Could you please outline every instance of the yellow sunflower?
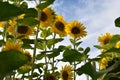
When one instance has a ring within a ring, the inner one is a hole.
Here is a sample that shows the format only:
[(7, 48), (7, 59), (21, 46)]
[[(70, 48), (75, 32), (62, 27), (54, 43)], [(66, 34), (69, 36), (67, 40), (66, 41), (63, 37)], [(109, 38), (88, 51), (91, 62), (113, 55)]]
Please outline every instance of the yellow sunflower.
[(66, 66), (62, 67), (62, 70), (60, 72), (60, 76), (61, 80), (73, 80), (73, 68), (69, 65), (64, 65)]
[(107, 32), (106, 34), (99, 36), (98, 41), (99, 41), (101, 45), (103, 45), (107, 44), (112, 37), (113, 35)]
[(83, 24), (77, 21), (75, 21), (68, 23), (68, 25), (66, 27), (65, 31), (73, 38), (81, 38), (87, 35), (87, 32), (84, 30), (86, 29), (83, 25)]
[[(33, 27), (25, 26), (26, 25), (22, 25), (17, 27), (16, 35), (17, 37), (24, 36), (25, 38), (29, 38), (29, 36), (33, 35), (34, 29)], [(9, 26), (7, 30), (12, 36), (15, 36), (15, 30), (16, 26)]]
[(20, 42), (7, 41), (6, 42), (5, 46), (3, 46), (2, 51), (15, 50), (22, 52), (23, 52), (21, 46), (22, 43)]
[(50, 8), (46, 8), (42, 10), (44, 11), (41, 12), (40, 25), (41, 28), (45, 28), (49, 26), (53, 23), (55, 14), (54, 15), (54, 11)]
[(23, 65), (25, 66), (21, 66), (20, 69), (27, 70), (28, 69), (32, 69), (32, 66), (28, 65)]
[(101, 59), (99, 63), (100, 67), (100, 71), (101, 70), (108, 68), (114, 64), (115, 62), (116, 61), (120, 59), (119, 57), (120, 57), (119, 53), (118, 55), (117, 55), (113, 53), (109, 53), (109, 54), (102, 58)]
[(100, 70), (102, 70), (106, 69), (106, 67), (109, 60), (110, 62), (110, 57), (104, 57), (100, 60), (99, 64), (100, 66)]
[(120, 41), (117, 42), (115, 47), (118, 48), (120, 48)]
[(54, 73), (50, 74), (47, 75), (45, 80), (57, 80), (57, 79)]
[(30, 52), (25, 50), (24, 53), (28, 58), (29, 62), (32, 62), (32, 57), (30, 53)]
[(65, 31), (65, 27), (67, 23), (67, 22), (64, 21), (63, 16), (59, 15), (57, 15), (56, 18), (55, 22), (52, 24), (51, 28), (52, 32), (57, 33), (55, 34), (59, 34), (60, 37), (63, 37), (67, 35)]
[(21, 66), (18, 70), (18, 72), (24, 74), (29, 72), (32, 68), (33, 67), (27, 64), (23, 66)]
[[(104, 70), (110, 67), (115, 64), (115, 62), (120, 60), (119, 56), (114, 56), (116, 55), (112, 56), (107, 57), (109, 56), (106, 57), (103, 57), (100, 62), (99, 64), (100, 66), (100, 70)], [(111, 71), (109, 73), (108, 71), (108, 75), (110, 73), (115, 73), (120, 72), (120, 67), (119, 69), (120, 64), (119, 63), (118, 67), (117, 67)], [(120, 80), (120, 78), (115, 76), (116, 77), (113, 76), (108, 79), (110, 80)]]
[(5, 22), (3, 21), (1, 22), (0, 23), (0, 27), (3, 28), (4, 28), (5, 24)]

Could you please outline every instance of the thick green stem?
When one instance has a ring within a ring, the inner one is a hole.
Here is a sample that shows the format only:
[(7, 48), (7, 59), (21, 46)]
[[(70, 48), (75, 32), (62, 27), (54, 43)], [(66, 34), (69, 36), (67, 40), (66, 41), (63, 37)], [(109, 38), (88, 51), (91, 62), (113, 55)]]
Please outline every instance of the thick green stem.
[[(76, 80), (76, 72), (75, 74), (76, 64), (74, 60), (74, 80)], [(75, 51), (76, 49), (76, 44), (75, 46), (76, 42), (76, 38), (74, 38), (74, 45), (73, 46)]]
[[(44, 74), (44, 80), (45, 80), (46, 74), (47, 74), (48, 66), (47, 58), (47, 54), (45, 53), (45, 65), (46, 63)], [(47, 46), (47, 42), (45, 37), (44, 41), (45, 39), (45, 43)], [(45, 50), (46, 53), (47, 50), (46, 46), (47, 47), (46, 45), (44, 52)]]
[[(55, 61), (53, 56), (52, 63), (52, 71), (54, 74), (54, 63)], [(54, 33), (53, 39), (55, 40), (56, 34)], [(55, 46), (55, 44), (53, 44), (53, 46), (52, 50), (54, 50)]]
[[(32, 66), (31, 75), (30, 80), (32, 80), (34, 70), (35, 64), (36, 52), (36, 51), (38, 40), (37, 40), (40, 27), (39, 28), (40, 24), (39, 24), (38, 24), (37, 28), (36, 35), (34, 43), (34, 48), (33, 53)], [(39, 8), (38, 11), (38, 19), (39, 23), (40, 23), (41, 14), (41, 10)]]

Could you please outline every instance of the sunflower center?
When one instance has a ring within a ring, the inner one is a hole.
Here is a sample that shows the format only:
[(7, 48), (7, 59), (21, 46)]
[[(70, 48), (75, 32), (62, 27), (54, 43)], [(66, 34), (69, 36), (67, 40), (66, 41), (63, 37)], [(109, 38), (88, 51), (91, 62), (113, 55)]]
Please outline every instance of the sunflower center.
[(80, 29), (76, 27), (72, 28), (71, 32), (74, 34), (79, 34), (80, 33)]
[(28, 26), (18, 26), (17, 32), (21, 34), (26, 34), (26, 33), (28, 30)]
[(42, 12), (41, 15), (41, 19), (40, 17), (41, 21), (46, 21), (47, 20), (47, 16), (45, 12)]
[(109, 40), (108, 38), (104, 40), (104, 45), (108, 43), (110, 39)]
[(64, 31), (64, 24), (61, 22), (59, 21), (55, 23), (55, 26), (58, 30), (63, 31)]
[(55, 77), (51, 75), (52, 76), (47, 77), (47, 80), (55, 80)]
[(63, 80), (68, 80), (68, 72), (66, 71), (65, 70), (62, 74)]

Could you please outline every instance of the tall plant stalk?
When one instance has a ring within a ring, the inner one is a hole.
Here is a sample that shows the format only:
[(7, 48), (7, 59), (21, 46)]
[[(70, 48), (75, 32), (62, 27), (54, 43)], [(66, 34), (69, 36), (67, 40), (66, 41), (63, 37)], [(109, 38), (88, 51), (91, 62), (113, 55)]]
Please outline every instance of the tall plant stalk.
[[(76, 72), (75, 74), (76, 65), (75, 60), (73, 64), (74, 66), (74, 80), (76, 80)], [(73, 46), (75, 51), (76, 49), (76, 44), (75, 46), (76, 42), (76, 38), (74, 38), (74, 45)]]
[[(36, 36), (34, 42), (33, 57), (32, 62), (32, 67), (30, 80), (32, 80), (34, 70), (35, 64), (36, 52), (37, 45), (38, 41), (37, 38), (38, 40), (38, 35), (40, 27), (40, 23), (41, 13), (41, 9), (38, 8), (38, 18), (39, 24), (37, 26)], [(41, 1), (39, 0), (39, 4), (41, 4)]]

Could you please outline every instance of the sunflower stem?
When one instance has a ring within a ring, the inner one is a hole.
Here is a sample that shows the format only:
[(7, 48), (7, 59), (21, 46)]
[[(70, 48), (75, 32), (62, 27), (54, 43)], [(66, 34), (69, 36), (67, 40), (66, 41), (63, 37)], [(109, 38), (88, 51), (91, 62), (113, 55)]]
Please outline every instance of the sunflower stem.
[[(54, 61), (55, 61), (53, 56), (52, 68), (53, 74), (54, 72)], [(53, 38), (55, 41), (56, 34), (55, 32)], [(52, 50), (54, 50), (55, 46), (55, 44), (54, 42)]]
[[(34, 70), (35, 64), (36, 52), (37, 45), (38, 41), (37, 40), (40, 27), (39, 28), (40, 24), (41, 13), (41, 9), (38, 8), (38, 19), (39, 23), (37, 27), (36, 35), (34, 43), (34, 48), (33, 53), (32, 66), (31, 75), (30, 80), (32, 80)], [(41, 1), (39, 0), (39, 4), (41, 4)]]
[(8, 25), (8, 21), (6, 21), (5, 24), (3, 34), (3, 41), (6, 41), (7, 39), (7, 31)]
[[(76, 80), (76, 72), (75, 74), (76, 64), (74, 60), (74, 80)], [(76, 38), (74, 38), (74, 43), (73, 47), (74, 45), (74, 50), (76, 50), (76, 44), (75, 46), (76, 42)]]
[[(45, 50), (45, 65), (46, 63), (44, 75), (44, 80), (45, 80), (45, 78), (47, 74), (48, 65), (47, 58), (47, 54), (46, 53), (47, 49), (46, 46), (44, 52)], [(44, 41), (45, 39), (45, 44), (47, 45), (47, 42), (46, 41), (47, 41), (45, 37)]]

